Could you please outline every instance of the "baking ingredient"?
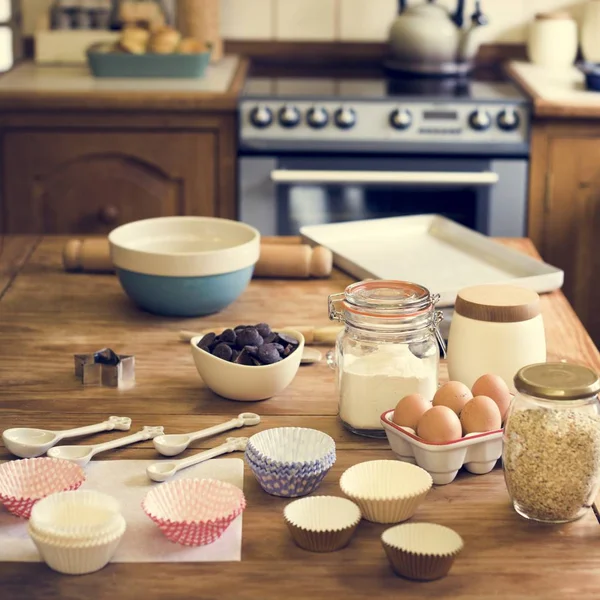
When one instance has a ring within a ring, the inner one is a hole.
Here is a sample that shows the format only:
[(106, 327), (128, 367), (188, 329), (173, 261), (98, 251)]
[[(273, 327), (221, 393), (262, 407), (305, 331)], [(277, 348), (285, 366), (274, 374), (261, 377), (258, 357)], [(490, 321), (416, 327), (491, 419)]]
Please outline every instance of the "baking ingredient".
[(473, 397), (473, 395), (467, 386), (458, 381), (450, 381), (439, 388), (433, 398), (433, 406), (445, 406), (453, 410), (456, 414), (458, 416), (467, 402)]
[(515, 506), (521, 512), (533, 519), (558, 522), (571, 520), (579, 516), (583, 508), (591, 506), (597, 494), (600, 469), (600, 417), (571, 410), (553, 410), (538, 408), (511, 413), (505, 428), (503, 463), (507, 487)]
[(462, 429), (460, 421), (458, 417), (454, 411), (448, 407), (439, 405), (431, 408), (422, 416), (418, 423), (417, 430), (417, 435), (427, 442), (444, 443), (456, 440), (462, 438)]
[(502, 424), (500, 411), (496, 403), (489, 397), (482, 395), (478, 395), (466, 403), (460, 415), (460, 420), (462, 427), (463, 435), (478, 432), (483, 432), (494, 431), (500, 429)]
[(273, 364), (285, 358), (298, 348), (299, 342), (288, 334), (273, 332), (267, 323), (260, 323), (255, 326), (239, 325), (232, 329), (226, 329), (219, 335), (213, 332), (205, 334), (198, 343), (197, 346), (212, 355), (227, 361), (248, 366), (256, 366)]
[(383, 430), (380, 419), (382, 414), (396, 405), (398, 399), (410, 394), (419, 393), (425, 398), (431, 398), (437, 386), (437, 361), (419, 358), (412, 353), (407, 345), (401, 344), (380, 345), (377, 351), (359, 356), (347, 353), (343, 358), (340, 377), (340, 419), (354, 429)]
[(472, 388), (472, 392), (475, 397), (481, 395), (490, 397), (498, 406), (500, 410), (502, 422), (504, 422), (512, 397), (509, 389), (504, 380), (500, 376), (492, 374), (485, 374), (477, 379)]
[(393, 413), (392, 421), (398, 425), (416, 430), (418, 421), (426, 411), (431, 408), (431, 402), (425, 399), (421, 394), (416, 393), (403, 397), (398, 403)]

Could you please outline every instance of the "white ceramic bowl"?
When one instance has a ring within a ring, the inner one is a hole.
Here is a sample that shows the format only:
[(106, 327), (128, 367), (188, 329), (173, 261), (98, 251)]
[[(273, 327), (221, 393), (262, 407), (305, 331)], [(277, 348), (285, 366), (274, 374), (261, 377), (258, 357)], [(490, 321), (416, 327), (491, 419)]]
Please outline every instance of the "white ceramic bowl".
[(381, 540), (387, 556), (394, 571), (401, 576), (417, 580), (433, 580), (438, 579), (446, 575), (450, 569), (456, 557), (461, 551), (464, 544), (460, 535), (450, 528), (430, 523), (406, 523), (386, 530), (382, 535)]
[(412, 464), (391, 460), (377, 460), (359, 463), (345, 471), (340, 479), (340, 486), (344, 494), (358, 504), (365, 519), (373, 522), (384, 523), (396, 523), (407, 520), (412, 517), (432, 486), (432, 478), (425, 470)]
[(293, 380), (299, 368), (305, 343), (303, 335), (297, 331), (289, 329), (280, 329), (280, 333), (286, 333), (299, 341), (298, 348), (287, 357), (274, 364), (257, 366), (242, 365), (225, 361), (196, 346), (203, 336), (197, 336), (191, 339), (191, 349), (197, 371), (204, 382), (212, 391), (224, 398), (241, 401), (255, 401), (270, 398), (282, 392)]
[(260, 235), (258, 231), (245, 223), (224, 219), (206, 217), (178, 216), (149, 219), (128, 223), (113, 230), (109, 235), (111, 257), (121, 284), (128, 296), (137, 304), (148, 311), (162, 315), (187, 317), (207, 315), (220, 311), (236, 299), (248, 285), (260, 253)]

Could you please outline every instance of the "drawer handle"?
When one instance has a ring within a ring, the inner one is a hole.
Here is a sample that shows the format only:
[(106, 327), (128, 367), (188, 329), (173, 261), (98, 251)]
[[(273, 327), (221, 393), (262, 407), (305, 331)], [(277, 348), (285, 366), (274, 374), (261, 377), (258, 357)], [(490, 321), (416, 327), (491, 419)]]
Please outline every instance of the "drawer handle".
[(118, 219), (119, 212), (116, 206), (112, 205), (107, 205), (99, 209), (98, 216), (99, 220), (103, 223), (107, 225), (111, 225), (116, 223)]

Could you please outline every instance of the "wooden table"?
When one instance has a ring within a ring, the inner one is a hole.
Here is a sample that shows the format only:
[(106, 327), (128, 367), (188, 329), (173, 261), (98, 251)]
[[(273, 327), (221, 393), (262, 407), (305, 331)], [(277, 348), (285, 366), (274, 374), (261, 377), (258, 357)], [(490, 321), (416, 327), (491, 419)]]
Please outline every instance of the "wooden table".
[[(350, 280), (338, 271), (326, 281), (253, 281), (243, 297), (215, 318), (182, 320), (159, 318), (140, 312), (130, 304), (113, 276), (64, 274), (59, 258), (65, 239), (6, 238), (0, 262), (0, 429), (16, 426), (67, 427), (96, 422), (99, 415), (122, 414), (134, 417), (133, 427), (161, 423), (171, 433), (203, 428), (250, 408), (263, 415), (263, 422), (254, 430), (289, 425), (316, 427), (335, 437), (339, 458), (317, 493), (342, 495), (337, 482), (344, 469), (361, 461), (393, 457), (385, 441), (363, 439), (346, 432), (338, 422), (332, 371), (324, 364), (302, 367), (293, 384), (279, 397), (251, 405), (222, 400), (205, 389), (194, 368), (189, 348), (177, 340), (177, 330), (264, 321), (274, 324), (328, 324), (326, 295), (342, 290)], [(500, 468), (485, 476), (462, 474), (450, 485), (433, 488), (414, 519), (435, 522), (457, 529), (467, 546), (447, 578), (431, 583), (410, 582), (392, 575), (378, 538), (386, 526), (362, 522), (350, 546), (340, 552), (322, 555), (308, 553), (293, 545), (280, 515), (288, 500), (266, 496), (246, 468), (244, 490), (249, 504), (243, 520), (243, 557), (241, 563), (193, 564), (111, 564), (99, 573), (78, 577), (61, 576), (42, 564), (0, 563), (0, 599), (149, 598), (218, 598), (253, 599), (397, 597), (401, 598), (504, 599), (597, 599), (600, 588), (600, 527), (592, 510), (577, 523), (561, 526), (543, 526), (525, 521), (511, 509)], [(600, 370), (600, 356), (560, 291), (542, 297), (550, 358), (581, 362)], [(73, 378), (73, 353), (91, 351), (107, 345), (120, 352), (136, 354), (137, 387), (125, 392), (103, 388), (84, 388)], [(151, 458), (157, 456), (150, 442), (107, 454), (106, 458)], [(527, 239), (504, 242), (535, 255)], [(226, 435), (197, 443), (196, 447), (210, 447)], [(110, 437), (105, 434), (94, 436), (99, 442)], [(0, 447), (0, 460), (10, 456)]]

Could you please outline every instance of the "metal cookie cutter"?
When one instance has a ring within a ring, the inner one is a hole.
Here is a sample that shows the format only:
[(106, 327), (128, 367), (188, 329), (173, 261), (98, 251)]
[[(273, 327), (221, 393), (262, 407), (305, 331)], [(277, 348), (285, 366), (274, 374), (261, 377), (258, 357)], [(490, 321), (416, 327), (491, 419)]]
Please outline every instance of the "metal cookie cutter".
[(88, 354), (74, 354), (75, 376), (79, 378), (84, 386), (131, 387), (135, 382), (135, 357), (132, 355), (119, 355), (109, 348), (105, 348), (94, 353)]

